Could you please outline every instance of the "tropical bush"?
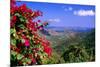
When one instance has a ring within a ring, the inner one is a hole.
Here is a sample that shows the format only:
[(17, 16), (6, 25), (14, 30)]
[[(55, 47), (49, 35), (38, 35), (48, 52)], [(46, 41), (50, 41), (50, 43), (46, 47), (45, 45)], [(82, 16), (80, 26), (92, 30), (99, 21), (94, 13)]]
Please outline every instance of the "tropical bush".
[(17, 66), (18, 65), (32, 65), (43, 64), (47, 64), (52, 54), (52, 48), (50, 46), (50, 42), (43, 36), (41, 36), (37, 33), (41, 30), (42, 30), (46, 23), (43, 23), (42, 25), (41, 20), (35, 21), (34, 19), (38, 17), (43, 15), (44, 14), (40, 11), (39, 10), (35, 11), (34, 11), (29, 8), (24, 4), (20, 6), (16, 6), (16, 2), (15, 0), (11, 0), (10, 16), (10, 37), (11, 37), (10, 41), (11, 57), (11, 65)]
[(89, 61), (89, 56), (85, 48), (79, 45), (74, 45), (76, 44), (72, 45), (69, 45), (66, 50), (62, 56), (64, 58), (65, 62), (69, 63), (78, 62), (84, 62)]

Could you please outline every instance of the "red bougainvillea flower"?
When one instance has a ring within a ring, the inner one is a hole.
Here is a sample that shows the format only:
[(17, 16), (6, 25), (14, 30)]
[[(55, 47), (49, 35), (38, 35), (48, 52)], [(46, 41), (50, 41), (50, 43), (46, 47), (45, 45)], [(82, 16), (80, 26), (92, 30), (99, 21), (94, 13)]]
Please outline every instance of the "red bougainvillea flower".
[(44, 52), (45, 52), (49, 55), (47, 56), (51, 56), (52, 49), (48, 46), (45, 46), (44, 48)]
[(11, 24), (10, 22), (11, 26), (12, 28), (15, 24), (17, 20), (17, 16), (13, 16), (11, 19)]
[(18, 46), (17, 47), (19, 48), (24, 45), (21, 43), (20, 43), (16, 45)]
[(36, 61), (33, 57), (32, 62), (32, 64), (36, 64)]
[(30, 45), (30, 43), (28, 39), (24, 39), (25, 41), (25, 43), (24, 43), (26, 47), (29, 47)]
[(22, 39), (24, 40), (24, 44), (27, 48), (28, 47), (30, 46), (30, 42), (28, 38), (27, 39), (25, 35), (22, 35)]
[(24, 12), (26, 12), (27, 9), (26, 4), (24, 4), (19, 7), (19, 11)]
[(21, 50), (20, 48), (16, 48), (15, 51), (19, 53)]
[(18, 13), (18, 6), (12, 6), (14, 7), (10, 9), (10, 13), (12, 17), (17, 11)]
[(46, 45), (46, 43), (42, 41), (41, 44), (44, 48)]
[(38, 20), (38, 22), (41, 22), (41, 20)]
[(42, 30), (44, 29), (43, 26), (44, 25), (41, 25), (37, 27), (37, 29)]
[(28, 25), (26, 25), (28, 29), (33, 31), (37, 31), (37, 25), (36, 27), (37, 23), (36, 22), (32, 22), (31, 20), (26, 24)]
[(15, 21), (16, 21), (17, 17), (15, 16), (13, 16), (12, 20)]
[(40, 16), (42, 16), (43, 13), (42, 12), (38, 10), (39, 11), (34, 11), (34, 15), (32, 17), (34, 18)]
[(15, 0), (10, 0), (11, 5), (10, 3), (11, 8), (15, 6), (16, 3)]

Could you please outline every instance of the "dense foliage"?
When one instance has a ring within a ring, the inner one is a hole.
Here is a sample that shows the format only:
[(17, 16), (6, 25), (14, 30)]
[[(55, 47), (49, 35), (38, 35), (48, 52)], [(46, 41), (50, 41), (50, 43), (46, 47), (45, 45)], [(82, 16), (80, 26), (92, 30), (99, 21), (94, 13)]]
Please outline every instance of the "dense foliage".
[(65, 62), (68, 62), (66, 63), (70, 62), (74, 63), (72, 62), (85, 62), (89, 61), (87, 62), (91, 61), (95, 61), (95, 30), (93, 29), (92, 31), (86, 34), (84, 38), (82, 38), (82, 40), (77, 43), (79, 44), (75, 44), (67, 46), (66, 50), (63, 54), (62, 57), (64, 58)]
[(11, 65), (26, 65), (47, 64), (49, 59), (50, 59), (50, 57), (52, 54), (52, 50), (50, 46), (50, 42), (44, 37), (39, 35), (38, 32), (40, 30), (42, 30), (46, 23), (44, 23), (42, 24), (40, 20), (36, 21), (34, 21), (34, 19), (40, 16), (42, 16), (42, 12), (40, 11), (33, 11), (30, 9), (24, 4), (20, 6), (16, 6), (16, 2), (13, 0), (11, 0), (10, 16), (11, 18), (10, 26), (10, 30), (11, 42), (10, 40), (11, 48)]

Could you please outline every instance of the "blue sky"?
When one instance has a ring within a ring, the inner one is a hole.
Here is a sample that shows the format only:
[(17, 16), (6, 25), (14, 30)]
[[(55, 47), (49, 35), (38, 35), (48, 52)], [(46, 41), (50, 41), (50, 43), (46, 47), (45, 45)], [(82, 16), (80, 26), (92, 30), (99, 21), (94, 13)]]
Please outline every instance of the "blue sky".
[(18, 2), (17, 3), (18, 7), (19, 6), (23, 4), (25, 4), (30, 8), (33, 10), (39, 10), (43, 12), (43, 16), (41, 17), (39, 17), (37, 18), (43, 21), (49, 21), (49, 26), (53, 26), (64, 27), (83, 27), (94, 28), (95, 26), (95, 6), (83, 5), (66, 4), (49, 3), (37, 2), (30, 2), (20, 1)]

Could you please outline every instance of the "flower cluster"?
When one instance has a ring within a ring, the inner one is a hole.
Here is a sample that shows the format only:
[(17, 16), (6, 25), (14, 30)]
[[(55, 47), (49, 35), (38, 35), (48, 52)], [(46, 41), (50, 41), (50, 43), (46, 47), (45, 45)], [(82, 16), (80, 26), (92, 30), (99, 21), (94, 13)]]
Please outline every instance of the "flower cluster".
[(13, 6), (13, 8), (11, 8), (11, 13), (9, 14), (14, 15), (16, 13), (18, 13), (25, 17), (25, 19), (30, 20), (31, 20), (39, 16), (42, 16), (42, 12), (38, 10), (39, 11), (32, 11), (32, 10), (27, 8), (26, 4), (24, 4), (18, 7), (19, 6)]
[[(10, 12), (11, 20), (10, 24), (11, 26), (10, 30), (11, 42), (10, 40), (11, 48), (11, 64), (14, 65), (27, 65), (40, 64), (44, 64), (44, 61), (42, 61), (46, 59), (47, 62), (47, 58), (49, 61), (49, 58), (52, 54), (52, 50), (50, 46), (50, 42), (43, 36), (40, 36), (39, 34), (39, 30), (42, 29), (43, 29), (43, 27), (48, 23), (40, 24), (41, 20), (36, 21), (38, 22), (32, 21), (39, 16), (42, 16), (42, 12), (40, 11), (34, 11), (30, 9), (24, 4), (21, 6), (16, 6), (16, 2), (13, 0), (11, 0), (11, 8)], [(15, 62), (17, 61), (17, 63), (15, 64), (12, 63)]]

